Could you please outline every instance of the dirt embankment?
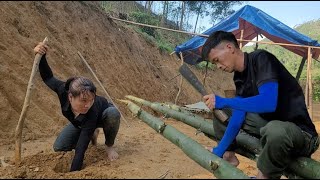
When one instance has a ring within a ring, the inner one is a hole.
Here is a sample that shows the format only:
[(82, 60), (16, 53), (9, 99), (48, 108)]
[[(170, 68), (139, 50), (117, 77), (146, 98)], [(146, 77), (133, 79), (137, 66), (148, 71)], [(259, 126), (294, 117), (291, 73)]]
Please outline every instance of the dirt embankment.
[[(177, 70), (180, 64), (176, 56), (161, 54), (157, 48), (147, 42), (135, 32), (122, 24), (108, 19), (106, 14), (99, 6), (98, 2), (7, 2), (1, 1), (0, 6), (0, 97), (1, 104), (0, 109), (0, 156), (5, 162), (9, 162), (14, 153), (14, 131), (21, 112), (32, 67), (34, 57), (33, 48), (39, 42), (48, 36), (50, 49), (47, 55), (48, 62), (57, 78), (65, 80), (71, 76), (81, 75), (93, 79), (97, 87), (99, 95), (105, 95), (78, 55), (78, 51), (83, 55), (127, 120), (131, 127), (127, 127), (126, 123), (122, 122), (115, 146), (120, 154), (120, 159), (116, 162), (109, 162), (104, 154), (103, 135), (99, 135), (99, 145), (89, 149), (85, 162), (85, 169), (80, 172), (67, 173), (73, 152), (64, 154), (54, 153), (51, 147), (56, 136), (68, 121), (62, 116), (57, 96), (42, 81), (38, 73), (36, 77), (30, 105), (23, 128), (22, 165), (18, 168), (10, 167), (4, 168), (0, 166), (1, 178), (129, 178), (156, 178), (169, 170), (168, 178), (212, 177), (209, 173), (186, 156), (181, 150), (143, 123), (134, 118), (124, 105), (115, 100), (123, 99), (125, 95), (132, 95), (152, 101), (165, 102), (174, 102), (178, 89), (180, 77), (171, 79), (178, 74)], [(210, 71), (206, 80), (208, 91), (214, 91), (223, 96), (223, 89), (233, 89), (232, 76), (219, 71)], [(179, 105), (198, 102), (201, 97), (191, 86), (184, 81), (183, 90), (178, 101)], [(202, 135), (194, 136), (194, 129), (173, 120), (166, 120), (205, 144), (213, 143)], [(205, 74), (192, 68), (200, 79)]]

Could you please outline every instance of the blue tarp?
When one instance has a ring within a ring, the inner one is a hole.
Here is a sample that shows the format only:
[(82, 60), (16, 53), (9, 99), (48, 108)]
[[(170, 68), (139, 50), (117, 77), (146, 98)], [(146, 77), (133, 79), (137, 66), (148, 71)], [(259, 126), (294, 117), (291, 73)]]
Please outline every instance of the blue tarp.
[[(311, 38), (300, 33), (284, 24), (278, 20), (272, 17), (261, 10), (250, 5), (246, 5), (239, 10), (234, 13), (214, 26), (210, 28), (201, 34), (208, 35), (214, 32), (220, 30), (231, 32), (235, 35), (237, 39), (240, 39), (241, 29), (243, 29), (243, 39), (247, 40), (251, 40), (259, 34), (263, 35), (270, 40), (276, 43), (281, 43), (301, 45), (316, 46), (320, 47), (320, 44), (315, 40), (311, 39)], [(181, 45), (176, 46), (175, 51), (179, 58), (180, 57), (179, 53), (181, 52), (184, 58), (184, 61), (190, 64), (194, 65), (201, 61), (201, 52), (202, 46), (205, 42), (207, 38), (205, 37), (196, 36)], [(307, 57), (308, 49), (305, 47), (281, 46), (303, 57)], [(311, 49), (312, 57), (316, 59), (319, 57), (320, 49), (315, 49)], [(249, 42), (243, 42), (242, 44), (243, 46)]]

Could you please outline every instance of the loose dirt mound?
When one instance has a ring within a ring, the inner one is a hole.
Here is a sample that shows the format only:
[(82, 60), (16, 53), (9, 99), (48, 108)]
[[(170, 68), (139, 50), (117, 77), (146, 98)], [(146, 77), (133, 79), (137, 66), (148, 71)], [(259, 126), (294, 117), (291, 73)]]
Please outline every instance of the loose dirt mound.
[[(132, 95), (152, 101), (165, 102), (174, 102), (178, 89), (180, 77), (171, 79), (178, 74), (177, 70), (180, 64), (176, 57), (159, 53), (158, 49), (123, 24), (110, 20), (99, 6), (98, 2), (0, 2), (0, 76), (0, 112), (0, 161), (11, 164), (14, 150), (14, 131), (21, 112), (34, 58), (33, 47), (48, 36), (50, 49), (47, 58), (55, 76), (63, 80), (71, 76), (82, 75), (94, 79), (77, 54), (78, 50), (82, 54), (97, 75), (109, 94), (120, 109), (130, 126), (129, 128), (123, 120), (115, 144), (120, 156), (119, 160), (112, 162), (107, 161), (103, 143), (103, 134), (100, 134), (97, 147), (90, 146), (85, 158), (85, 168), (78, 172), (67, 173), (74, 152), (62, 153), (53, 153), (52, 145), (58, 133), (68, 121), (61, 114), (58, 98), (42, 81), (38, 73), (37, 75), (29, 109), (26, 118), (23, 130), (22, 162), (19, 167), (0, 167), (0, 178), (157, 178), (167, 173), (166, 178), (213, 178), (212, 174), (187, 157), (181, 150), (157, 133), (147, 125), (133, 117), (125, 105), (118, 103), (115, 99), (123, 99), (125, 95)], [(206, 81), (208, 91), (213, 91), (222, 96), (225, 89), (233, 89), (232, 76), (220, 71), (209, 71)], [(213, 141), (201, 134), (195, 135), (195, 129), (171, 119), (163, 119), (203, 145), (216, 145)], [(178, 101), (180, 105), (198, 102), (201, 97), (190, 85), (184, 82), (182, 92)], [(243, 158), (241, 167), (249, 176), (255, 173), (255, 163)], [(192, 68), (201, 80), (204, 73), (196, 70)], [(105, 95), (96, 82), (99, 95)], [(161, 118), (161, 114), (148, 110)]]

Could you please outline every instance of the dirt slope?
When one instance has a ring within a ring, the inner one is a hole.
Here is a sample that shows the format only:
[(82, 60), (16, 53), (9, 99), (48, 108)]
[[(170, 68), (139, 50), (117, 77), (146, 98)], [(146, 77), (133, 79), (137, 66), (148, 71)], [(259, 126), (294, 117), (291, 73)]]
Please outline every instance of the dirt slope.
[[(89, 3), (84, 2), (1, 2), (1, 30), (0, 41), (1, 77), (0, 81), (1, 105), (1, 112), (0, 125), (1, 139), (6, 139), (5, 142), (10, 140), (7, 136), (11, 137), (20, 115), (30, 75), (34, 57), (32, 48), (45, 37), (49, 38), (50, 51), (47, 56), (49, 64), (57, 77), (63, 80), (75, 75), (83, 75), (95, 80), (77, 54), (78, 50), (85, 58), (95, 72), (113, 100), (121, 98), (128, 94), (144, 98), (153, 101), (174, 101), (178, 88), (179, 77), (169, 82), (167, 81), (175, 76), (180, 63), (177, 58), (160, 54), (156, 47), (152, 47), (135, 32), (107, 19), (107, 15), (98, 8), (98, 2)], [(38, 75), (35, 84), (30, 109), (27, 115), (24, 133), (27, 139), (33, 139), (38, 137), (55, 135), (66, 121), (61, 115), (56, 95), (47, 88)], [(190, 87), (181, 94), (181, 103), (192, 102), (197, 96)], [(96, 81), (100, 95), (105, 95)], [(125, 114), (126, 109), (119, 103), (121, 109)]]
[[(26, 118), (23, 131), (23, 139), (22, 164), (17, 168), (11, 166), (5, 167), (0, 167), (0, 178), (157, 178), (168, 172), (166, 178), (213, 178), (212, 174), (198, 165), (185, 155), (180, 149), (157, 133), (147, 125), (132, 116), (125, 106), (117, 102), (116, 99), (123, 99), (125, 95), (132, 95), (152, 101), (165, 102), (174, 102), (178, 89), (180, 77), (173, 79), (180, 64), (176, 57), (159, 53), (158, 49), (147, 42), (135, 32), (122, 24), (108, 19), (106, 14), (99, 7), (97, 2), (5, 2), (1, 1), (0, 6), (0, 100), (0, 160), (11, 164), (14, 151), (14, 131), (21, 112), (34, 58), (33, 49), (38, 42), (48, 36), (50, 49), (47, 58), (55, 76), (63, 80), (71, 76), (82, 75), (93, 79), (97, 87), (99, 95), (105, 95), (77, 54), (78, 51), (83, 55), (123, 114), (130, 127), (123, 121), (115, 145), (120, 155), (119, 161), (109, 162), (106, 158), (103, 142), (103, 133), (100, 134), (97, 147), (90, 147), (85, 160), (85, 169), (79, 172), (67, 173), (74, 152), (63, 154), (53, 152), (52, 145), (58, 133), (68, 121), (62, 116), (57, 97), (42, 81), (38, 73), (36, 77), (30, 106)], [(232, 76), (217, 70), (209, 72), (206, 82), (208, 91), (213, 91), (222, 96), (225, 89), (233, 89)], [(204, 145), (216, 145), (213, 141), (201, 134), (195, 136), (195, 129), (171, 119), (163, 119)], [(201, 97), (193, 88), (184, 81), (183, 90), (178, 101), (180, 105), (198, 102)], [(255, 163), (242, 158), (240, 168), (250, 175), (255, 174)], [(192, 68), (201, 80), (204, 73)], [(158, 117), (162, 117), (160, 113), (155, 113)]]
[[(105, 95), (78, 55), (78, 51), (82, 54), (95, 72), (113, 100), (121, 110), (131, 127), (127, 127), (125, 122), (122, 123), (117, 142), (120, 154), (124, 157), (129, 156), (133, 163), (136, 159), (136, 154), (141, 152), (142, 148), (148, 154), (151, 145), (160, 152), (171, 153), (171, 147), (175, 148), (175, 152), (180, 151), (174, 145), (157, 134), (148, 126), (132, 118), (131, 114), (123, 104), (119, 104), (115, 99), (122, 99), (126, 95), (132, 95), (152, 101), (165, 102), (174, 102), (177, 92), (180, 77), (172, 79), (176, 74), (180, 63), (175, 56), (160, 54), (158, 49), (147, 42), (135, 32), (122, 24), (108, 19), (106, 14), (99, 7), (98, 2), (0, 2), (0, 99), (1, 103), (0, 108), (1, 113), (0, 120), (0, 157), (7, 162), (13, 157), (14, 147), (14, 131), (21, 112), (34, 59), (33, 48), (38, 43), (48, 36), (50, 49), (47, 56), (48, 62), (52, 69), (55, 76), (63, 80), (71, 76), (82, 75), (93, 79), (97, 86), (99, 95)], [(38, 73), (36, 78), (29, 109), (26, 118), (23, 131), (23, 144), (22, 159), (26, 158), (19, 171), (4, 171), (3, 177), (17, 177), (22, 176), (38, 178), (45, 174), (55, 177), (53, 157), (58, 156), (51, 148), (55, 138), (67, 121), (62, 115), (57, 97), (42, 81)], [(218, 72), (208, 72), (210, 77), (206, 80), (207, 84), (212, 83), (206, 88), (222, 93), (223, 89), (227, 89), (232, 86), (231, 77)], [(180, 105), (199, 101), (201, 96), (189, 85), (185, 82), (179, 100)], [(93, 159), (106, 164), (96, 166), (108, 165), (103, 168), (110, 168), (105, 156), (100, 157), (103, 147), (103, 138), (95, 153), (90, 154), (89, 162)], [(134, 177), (148, 177), (142, 172), (135, 175), (131, 173), (127, 175), (117, 173), (120, 167), (114, 167), (113, 172), (119, 177), (125, 178)], [(30, 166), (41, 167), (37, 175), (24, 174), (23, 166)], [(180, 152), (180, 159), (193, 163), (192, 168), (207, 172)], [(57, 179), (61, 176), (67, 177), (82, 177), (81, 172), (63, 175), (57, 174)], [(149, 164), (143, 160), (144, 154), (137, 155), (143, 165)], [(95, 176), (96, 173), (90, 173), (89, 177), (101, 177), (105, 174)], [(229, 83), (213, 85), (221, 80)], [(203, 73), (196, 71), (199, 78), (203, 78)], [(176, 157), (173, 153), (169, 158)], [(112, 173), (106, 177), (113, 177)], [(161, 147), (167, 148), (161, 151)], [(158, 155), (152, 153), (152, 157)], [(53, 170), (53, 174), (47, 173)], [(150, 176), (155, 172), (149, 172)], [(21, 169), (22, 174), (18, 175)], [(160, 141), (158, 147), (155, 146)]]

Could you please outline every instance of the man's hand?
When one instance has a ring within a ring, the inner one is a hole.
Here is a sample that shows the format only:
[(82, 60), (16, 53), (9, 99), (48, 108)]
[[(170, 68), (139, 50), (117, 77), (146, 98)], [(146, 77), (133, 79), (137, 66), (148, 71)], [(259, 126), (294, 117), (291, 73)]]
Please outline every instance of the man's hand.
[(211, 94), (203, 96), (203, 99), (205, 103), (210, 110), (213, 110), (215, 107), (215, 94)]
[(37, 54), (38, 53), (42, 55), (46, 54), (47, 50), (48, 52), (49, 47), (42, 42), (37, 43), (39, 44), (34, 48), (34, 53)]

